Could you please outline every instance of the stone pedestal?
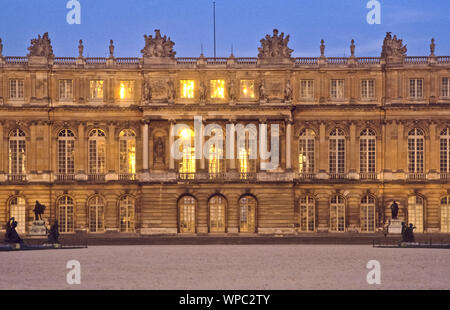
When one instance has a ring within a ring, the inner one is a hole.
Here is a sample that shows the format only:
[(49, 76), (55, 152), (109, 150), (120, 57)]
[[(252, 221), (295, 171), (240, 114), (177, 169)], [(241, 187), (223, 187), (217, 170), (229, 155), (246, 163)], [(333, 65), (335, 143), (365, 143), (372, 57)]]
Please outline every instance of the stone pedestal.
[(389, 222), (388, 230), (388, 234), (401, 234), (402, 228), (401, 220), (395, 219), (397, 220), (391, 219)]
[(29, 233), (29, 236), (44, 237), (48, 236), (47, 235), (47, 230), (45, 225), (45, 221), (41, 220), (38, 220), (33, 222), (31, 229)]

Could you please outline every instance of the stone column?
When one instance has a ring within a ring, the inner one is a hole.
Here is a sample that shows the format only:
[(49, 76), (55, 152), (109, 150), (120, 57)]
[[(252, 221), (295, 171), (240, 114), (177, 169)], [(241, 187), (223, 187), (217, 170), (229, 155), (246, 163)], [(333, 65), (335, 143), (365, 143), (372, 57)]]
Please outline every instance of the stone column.
[(356, 125), (353, 121), (350, 124), (350, 142), (349, 140), (350, 147), (348, 159), (349, 160), (348, 164), (348, 168), (349, 178), (353, 179), (358, 178), (356, 174), (358, 169), (357, 165), (359, 161), (357, 157), (359, 153), (356, 147)]
[(87, 173), (86, 160), (86, 146), (85, 127), (84, 123), (80, 122), (78, 125), (78, 136), (76, 142), (77, 143), (76, 148), (75, 157), (75, 163), (76, 167), (75, 168), (76, 174), (83, 174)]
[(148, 121), (143, 121), (143, 123), (141, 127), (142, 129), (142, 137), (143, 153), (143, 157), (142, 170), (147, 171), (149, 168), (149, 125)]
[(174, 171), (175, 167), (175, 164), (172, 152), (171, 153), (171, 149), (174, 143), (174, 137), (173, 133), (174, 127), (174, 120), (169, 120), (170, 124), (169, 135), (169, 169), (170, 171)]
[(319, 148), (317, 156), (318, 166), (318, 178), (327, 178), (326, 171), (327, 173), (327, 153), (328, 155), (327, 148), (328, 146), (326, 142), (326, 126), (324, 122), (320, 122), (319, 135)]
[(116, 155), (117, 148), (116, 147), (116, 142), (115, 127), (114, 123), (110, 123), (108, 127), (108, 143), (107, 150), (109, 150), (109, 154), (107, 154), (107, 161), (108, 165), (107, 169), (107, 173), (113, 173), (117, 172), (116, 161), (117, 156)]
[(288, 120), (286, 124), (286, 170), (288, 170), (288, 171), (292, 170), (291, 154), (292, 150), (292, 120)]
[(5, 162), (6, 155), (8, 151), (8, 149), (5, 145), (4, 140), (4, 121), (0, 121), (0, 149), (3, 151), (0, 151), (0, 174), (5, 173), (6, 171), (6, 166), (4, 160)]

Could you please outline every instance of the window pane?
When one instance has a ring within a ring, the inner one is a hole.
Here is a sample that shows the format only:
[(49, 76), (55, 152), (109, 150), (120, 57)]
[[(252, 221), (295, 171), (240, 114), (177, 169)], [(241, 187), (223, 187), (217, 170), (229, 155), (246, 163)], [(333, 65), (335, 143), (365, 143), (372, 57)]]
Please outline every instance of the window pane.
[(180, 80), (180, 97), (183, 98), (194, 98), (194, 80)]
[(222, 99), (225, 98), (225, 80), (211, 80), (210, 83), (211, 98), (218, 98)]
[(133, 99), (134, 89), (134, 81), (120, 81), (119, 95), (121, 100), (129, 100)]
[(255, 98), (254, 81), (255, 80), (241, 80), (240, 83), (241, 84), (240, 91), (240, 97), (246, 99), (251, 99)]
[(90, 83), (90, 98), (93, 99), (103, 99), (103, 80), (91, 80)]

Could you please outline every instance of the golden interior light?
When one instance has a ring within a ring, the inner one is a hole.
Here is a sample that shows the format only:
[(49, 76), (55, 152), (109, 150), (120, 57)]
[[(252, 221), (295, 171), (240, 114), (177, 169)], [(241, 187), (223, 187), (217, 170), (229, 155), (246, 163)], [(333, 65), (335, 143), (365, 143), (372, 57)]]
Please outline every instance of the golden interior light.
[(244, 98), (250, 99), (255, 98), (254, 83), (254, 81), (252, 80), (242, 80), (240, 81), (241, 97)]
[(212, 80), (210, 81), (211, 91), (211, 98), (225, 99), (225, 80)]
[(123, 82), (121, 82), (120, 85), (120, 99), (125, 99), (125, 86)]
[(180, 84), (181, 92), (180, 90), (181, 96), (181, 98), (194, 98), (194, 87), (195, 85), (194, 80), (180, 80)]

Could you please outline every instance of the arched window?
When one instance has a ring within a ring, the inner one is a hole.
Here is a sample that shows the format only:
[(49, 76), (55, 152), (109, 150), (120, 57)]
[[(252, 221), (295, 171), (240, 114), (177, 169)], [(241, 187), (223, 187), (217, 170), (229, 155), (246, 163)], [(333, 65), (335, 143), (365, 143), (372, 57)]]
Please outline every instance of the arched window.
[(256, 211), (257, 203), (255, 198), (247, 195), (243, 197), (239, 200), (240, 210), (240, 232), (250, 232), (252, 233), (256, 231)]
[(315, 165), (315, 134), (313, 130), (309, 129), (303, 129), (300, 134), (299, 141), (299, 154), (298, 152), (299, 160), (299, 172), (304, 174), (309, 173), (314, 173)]
[(196, 200), (193, 196), (187, 195), (181, 198), (178, 203), (179, 205), (179, 217), (180, 233), (196, 233)]
[(89, 220), (89, 231), (92, 232), (100, 232), (104, 231), (104, 199), (99, 196), (95, 196), (88, 200)]
[(130, 176), (133, 178), (136, 173), (136, 135), (134, 131), (130, 129), (125, 129), (120, 132), (119, 137), (119, 164), (120, 174), (123, 176), (121, 177)]
[(440, 172), (446, 174), (450, 173), (450, 128), (445, 128), (440, 134)]
[(303, 231), (307, 231), (311, 232), (315, 230), (315, 202), (314, 198), (307, 196), (299, 198), (299, 202), (300, 222), (300, 230)]
[(23, 234), (26, 233), (26, 206), (25, 199), (21, 197), (14, 197), (9, 201), (10, 218), (13, 217), (18, 224), (16, 228), (16, 230), (19, 234)]
[(68, 196), (63, 196), (58, 199), (57, 203), (59, 219), (59, 232), (64, 233), (70, 233), (74, 231), (74, 203), (72, 198)]
[(256, 129), (250, 127), (246, 127), (245, 130), (237, 131), (238, 136), (237, 143), (238, 155), (239, 171), (241, 179), (247, 179), (251, 178), (256, 171), (257, 155), (257, 134)]
[(26, 136), (23, 131), (19, 129), (14, 129), (16, 130), (11, 131), (9, 135), (9, 174), (14, 175), (26, 175)]
[(196, 162), (194, 140), (195, 135), (193, 131), (189, 128), (185, 128), (179, 132), (179, 136), (182, 140), (183, 144), (180, 144), (180, 152), (182, 152), (182, 157), (179, 162), (179, 174), (182, 179), (194, 179), (196, 171)]
[(414, 231), (417, 232), (423, 232), (423, 221), (424, 205), (424, 201), (422, 197), (418, 196), (411, 196), (408, 200), (408, 221), (407, 225), (412, 224), (416, 227)]
[(106, 136), (103, 130), (99, 129), (93, 129), (89, 135), (89, 174), (105, 174), (106, 170)]
[(409, 173), (424, 173), (424, 134), (423, 130), (418, 128), (413, 128), (408, 134), (408, 165)]
[(134, 232), (135, 230), (135, 199), (132, 197), (127, 195), (127, 196), (122, 197), (119, 201), (120, 224), (120, 231), (123, 232)]
[(337, 232), (341, 232), (345, 231), (345, 201), (343, 197), (338, 195), (331, 197), (330, 210), (330, 230), (333, 231)]
[(337, 128), (330, 133), (329, 142), (329, 169), (331, 178), (344, 178), (345, 168), (345, 146), (346, 140), (344, 130)]
[(361, 201), (360, 212), (360, 217), (361, 231), (364, 232), (374, 232), (375, 230), (375, 199), (371, 196), (364, 196)]
[(360, 134), (360, 172), (363, 177), (376, 172), (376, 135), (373, 129), (368, 128), (363, 130)]
[(65, 175), (74, 174), (74, 157), (75, 137), (74, 133), (68, 129), (62, 129), (58, 134), (58, 174)]
[(226, 201), (224, 197), (220, 195), (215, 195), (209, 199), (209, 224), (210, 232), (225, 233), (226, 208), (226, 204), (227, 205)]
[(441, 220), (440, 218), (441, 226), (441, 232), (446, 233), (450, 233), (450, 196), (447, 196), (441, 199)]

